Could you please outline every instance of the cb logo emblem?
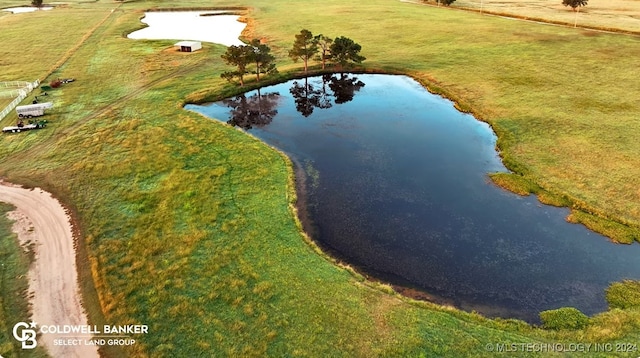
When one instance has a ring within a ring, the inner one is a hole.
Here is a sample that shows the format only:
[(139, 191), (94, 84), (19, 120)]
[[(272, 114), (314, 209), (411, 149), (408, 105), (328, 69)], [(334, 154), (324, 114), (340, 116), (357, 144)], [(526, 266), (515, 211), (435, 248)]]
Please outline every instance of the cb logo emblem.
[(22, 349), (32, 349), (37, 346), (36, 333), (36, 324), (32, 322), (31, 325), (24, 322), (19, 322), (14, 325), (12, 333), (14, 338), (18, 341), (22, 343)]

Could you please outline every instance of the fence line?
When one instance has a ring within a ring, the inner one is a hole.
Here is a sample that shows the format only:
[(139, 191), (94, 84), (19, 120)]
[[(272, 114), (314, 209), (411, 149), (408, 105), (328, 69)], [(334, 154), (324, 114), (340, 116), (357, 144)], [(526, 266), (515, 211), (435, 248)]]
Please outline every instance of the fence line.
[(20, 89), (4, 90), (0, 89), (0, 98), (4, 99), (5, 98), (13, 98), (19, 96), (23, 90), (24, 89)]
[(29, 82), (13, 81), (13, 83), (21, 83), (24, 88), (18, 91), (18, 96), (7, 106), (0, 112), (0, 120), (4, 119), (4, 117), (14, 109), (23, 99), (27, 97), (30, 92), (40, 84), (39, 79), (31, 83)]
[(7, 88), (8, 87), (28, 87), (30, 83), (25, 81), (3, 81), (5, 82), (0, 82), (0, 86), (3, 87)]

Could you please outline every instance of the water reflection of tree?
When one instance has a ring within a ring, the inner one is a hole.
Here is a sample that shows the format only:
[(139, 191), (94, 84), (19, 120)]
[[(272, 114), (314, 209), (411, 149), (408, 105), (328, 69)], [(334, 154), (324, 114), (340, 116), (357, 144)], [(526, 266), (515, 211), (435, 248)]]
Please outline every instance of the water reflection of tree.
[(335, 103), (338, 104), (344, 103), (353, 100), (355, 93), (366, 85), (356, 77), (351, 77), (347, 74), (341, 73), (339, 79), (334, 73), (329, 80), (329, 86), (331, 90), (333, 90), (335, 98)]
[(271, 123), (273, 119), (278, 112), (276, 109), (280, 95), (275, 92), (269, 93), (262, 95), (258, 89), (257, 93), (248, 97), (243, 94), (229, 99), (223, 100), (224, 104), (231, 108), (229, 120), (226, 123), (240, 127), (246, 130), (256, 127), (262, 127)]
[(290, 88), (290, 92), (294, 99), (297, 111), (301, 113), (303, 116), (307, 117), (313, 113), (314, 108), (330, 108), (332, 105), (330, 99), (331, 95), (326, 92), (326, 82), (323, 81), (321, 89), (315, 89), (313, 84), (308, 82), (308, 78), (304, 78), (304, 84), (299, 84), (298, 81), (294, 81), (292, 87)]
[(365, 84), (356, 77), (352, 77), (348, 74), (341, 73), (339, 76), (334, 74), (326, 74), (321, 77), (322, 81), (322, 85), (316, 88), (313, 83), (309, 83), (308, 78), (304, 78), (304, 84), (294, 80), (290, 92), (294, 99), (297, 111), (306, 117), (312, 114), (315, 108), (328, 108), (332, 107), (332, 97), (337, 105), (343, 103), (353, 100), (355, 93), (361, 89)]

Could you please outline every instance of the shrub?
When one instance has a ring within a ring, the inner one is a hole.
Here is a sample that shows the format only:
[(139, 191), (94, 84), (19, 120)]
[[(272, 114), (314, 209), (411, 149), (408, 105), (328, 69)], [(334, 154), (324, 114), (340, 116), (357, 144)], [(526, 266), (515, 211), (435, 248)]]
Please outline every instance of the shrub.
[(577, 309), (572, 307), (564, 307), (559, 309), (543, 311), (539, 314), (545, 328), (557, 330), (564, 329), (570, 329), (574, 330), (583, 328), (587, 326), (589, 322), (589, 318), (587, 316)]
[(616, 308), (625, 309), (635, 307), (640, 307), (640, 281), (628, 280), (623, 280), (625, 281), (612, 283), (606, 291), (606, 299), (610, 308)]

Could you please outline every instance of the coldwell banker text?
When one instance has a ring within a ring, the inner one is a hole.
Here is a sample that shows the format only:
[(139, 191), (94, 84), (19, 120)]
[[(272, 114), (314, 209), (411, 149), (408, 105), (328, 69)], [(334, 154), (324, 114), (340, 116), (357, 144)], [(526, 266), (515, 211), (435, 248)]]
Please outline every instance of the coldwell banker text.
[(120, 335), (137, 334), (148, 334), (148, 325), (131, 325), (117, 326), (105, 325), (101, 327), (96, 325), (91, 326), (89, 325), (42, 325), (40, 328), (40, 333), (45, 334), (91, 334), (95, 335), (100, 334), (116, 334)]
[[(53, 344), (57, 346), (92, 345), (121, 345), (132, 345), (136, 343), (136, 340), (131, 338), (130, 335), (147, 334), (149, 330), (147, 325), (105, 325), (101, 327), (94, 325), (41, 325), (38, 333), (62, 336), (62, 338), (53, 340)], [(36, 330), (38, 325), (34, 322), (19, 322), (14, 325), (12, 332), (14, 338), (22, 344), (22, 349), (34, 349), (37, 345)], [(92, 335), (95, 339), (79, 339), (82, 338), (91, 338)]]
[(131, 325), (117, 326), (105, 325), (101, 327), (95, 325), (91, 326), (87, 325), (44, 325), (40, 327), (40, 332), (44, 334), (60, 334), (67, 335), (72, 334), (95, 335), (114, 335), (113, 338), (106, 339), (102, 338), (92, 339), (79, 339), (75, 337), (71, 338), (58, 339), (54, 339), (53, 344), (57, 346), (74, 346), (81, 345), (114, 346), (133, 345), (137, 341), (126, 336), (126, 338), (121, 335), (142, 334), (148, 334), (148, 325)]

